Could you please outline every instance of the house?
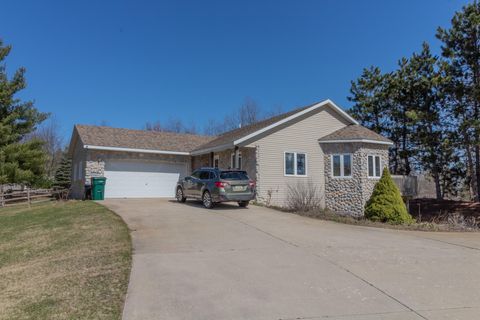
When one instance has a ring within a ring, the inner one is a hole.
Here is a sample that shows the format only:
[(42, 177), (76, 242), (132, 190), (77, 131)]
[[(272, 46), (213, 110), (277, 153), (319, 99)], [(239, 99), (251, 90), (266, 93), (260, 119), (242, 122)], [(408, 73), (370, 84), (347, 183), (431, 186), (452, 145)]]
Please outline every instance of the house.
[(92, 176), (106, 176), (105, 198), (128, 198), (173, 197), (175, 184), (179, 177), (186, 175), (197, 168), (207, 166), (214, 166), (222, 168), (242, 168), (257, 182), (257, 202), (284, 207), (287, 201), (289, 188), (301, 184), (314, 186), (326, 207), (343, 214), (362, 215), (364, 205), (370, 196), (376, 182), (380, 177), (383, 167), (388, 166), (388, 147), (393, 143), (384, 137), (364, 127), (331, 101), (327, 100), (267, 119), (252, 125), (242, 127), (215, 137), (93, 126), (75, 125), (69, 149), (72, 159), (72, 195), (76, 198), (83, 197), (85, 186)]

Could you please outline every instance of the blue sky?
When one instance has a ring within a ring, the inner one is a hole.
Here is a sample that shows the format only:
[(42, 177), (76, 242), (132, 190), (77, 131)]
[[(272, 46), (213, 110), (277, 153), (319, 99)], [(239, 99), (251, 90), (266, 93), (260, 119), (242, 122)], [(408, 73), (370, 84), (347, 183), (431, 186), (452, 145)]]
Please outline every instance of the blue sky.
[(434, 35), (438, 26), (448, 26), (453, 13), (468, 2), (459, 0), (337, 1), (134, 1), (27, 1), (2, 1), (0, 16), (0, 38), (14, 47), (6, 62), (10, 73), (19, 66), (27, 67), (28, 87), (20, 97), (34, 100), (39, 109), (53, 114), (67, 140), (74, 123), (99, 124), (103, 122), (116, 127), (142, 128), (147, 121), (166, 120), (180, 117), (186, 124), (194, 122), (201, 126), (210, 118), (222, 117), (242, 104), (246, 97), (252, 97), (265, 111), (280, 106), (284, 111), (328, 98), (346, 109), (351, 106), (346, 98), (349, 93), (350, 81), (358, 77), (363, 68), (373, 64), (389, 71), (394, 68), (398, 59), (420, 49), (422, 41), (428, 41), (437, 53), (439, 44)]

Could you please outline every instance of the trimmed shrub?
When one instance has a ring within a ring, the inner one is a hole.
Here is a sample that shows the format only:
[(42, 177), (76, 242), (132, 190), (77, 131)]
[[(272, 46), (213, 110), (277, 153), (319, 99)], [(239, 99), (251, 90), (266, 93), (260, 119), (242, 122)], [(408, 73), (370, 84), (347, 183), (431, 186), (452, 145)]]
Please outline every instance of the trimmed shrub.
[(405, 224), (413, 223), (414, 220), (408, 212), (399, 190), (395, 184), (387, 168), (385, 168), (381, 178), (377, 183), (370, 198), (365, 207), (365, 217), (370, 220), (375, 221), (386, 222), (398, 224), (407, 223)]

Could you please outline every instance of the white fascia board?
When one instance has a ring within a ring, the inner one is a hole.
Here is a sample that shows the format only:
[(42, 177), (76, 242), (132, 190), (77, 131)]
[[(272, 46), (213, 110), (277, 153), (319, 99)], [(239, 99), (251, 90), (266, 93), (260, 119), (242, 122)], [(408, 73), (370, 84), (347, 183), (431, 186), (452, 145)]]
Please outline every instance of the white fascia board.
[(226, 149), (232, 148), (235, 146), (231, 143), (227, 143), (229, 144), (226, 144), (209, 148), (193, 151), (190, 154), (193, 156), (204, 154), (217, 151), (222, 151)]
[(359, 125), (359, 122), (353, 118), (346, 112), (332, 101), (333, 100), (328, 99), (324, 101), (323, 100), (322, 104), (329, 104), (339, 113), (346, 119), (352, 123), (352, 124)]
[(357, 125), (360, 124), (334, 103), (328, 99), (301, 111), (268, 126), (254, 132), (248, 135), (234, 141), (233, 145), (237, 145), (267, 131), (272, 129), (283, 124), (301, 116), (314, 110), (328, 105), (330, 106), (342, 116), (350, 122)]
[(160, 154), (181, 155), (190, 155), (190, 152), (169, 151), (163, 150), (140, 149), (133, 148), (113, 147), (102, 146), (88, 145), (84, 145), (84, 148), (94, 150), (115, 151), (127, 152), (142, 153)]
[(393, 143), (392, 142), (382, 141), (373, 140), (365, 139), (351, 139), (349, 140), (335, 140), (321, 141), (318, 142), (322, 143), (368, 143), (386, 145), (393, 145)]

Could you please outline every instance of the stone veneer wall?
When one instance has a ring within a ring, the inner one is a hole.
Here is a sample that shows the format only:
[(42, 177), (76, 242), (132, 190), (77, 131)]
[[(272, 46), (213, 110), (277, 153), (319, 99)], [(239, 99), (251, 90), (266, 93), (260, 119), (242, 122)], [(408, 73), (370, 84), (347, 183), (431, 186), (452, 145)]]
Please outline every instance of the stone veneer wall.
[[(362, 216), (364, 213), (364, 206), (370, 197), (378, 178), (368, 178), (368, 155), (381, 155), (381, 169), (388, 166), (388, 146), (379, 144), (357, 143), (352, 143), (330, 144), (326, 144), (321, 144), (325, 157), (325, 203), (327, 208), (340, 214), (346, 214), (356, 216)], [(333, 154), (345, 154), (347, 153), (352, 155), (352, 178), (332, 177), (331, 158)]]
[(202, 167), (206, 167), (210, 166), (210, 153), (206, 154), (205, 154), (197, 156), (193, 156), (191, 159), (191, 171), (193, 171), (197, 169)]

